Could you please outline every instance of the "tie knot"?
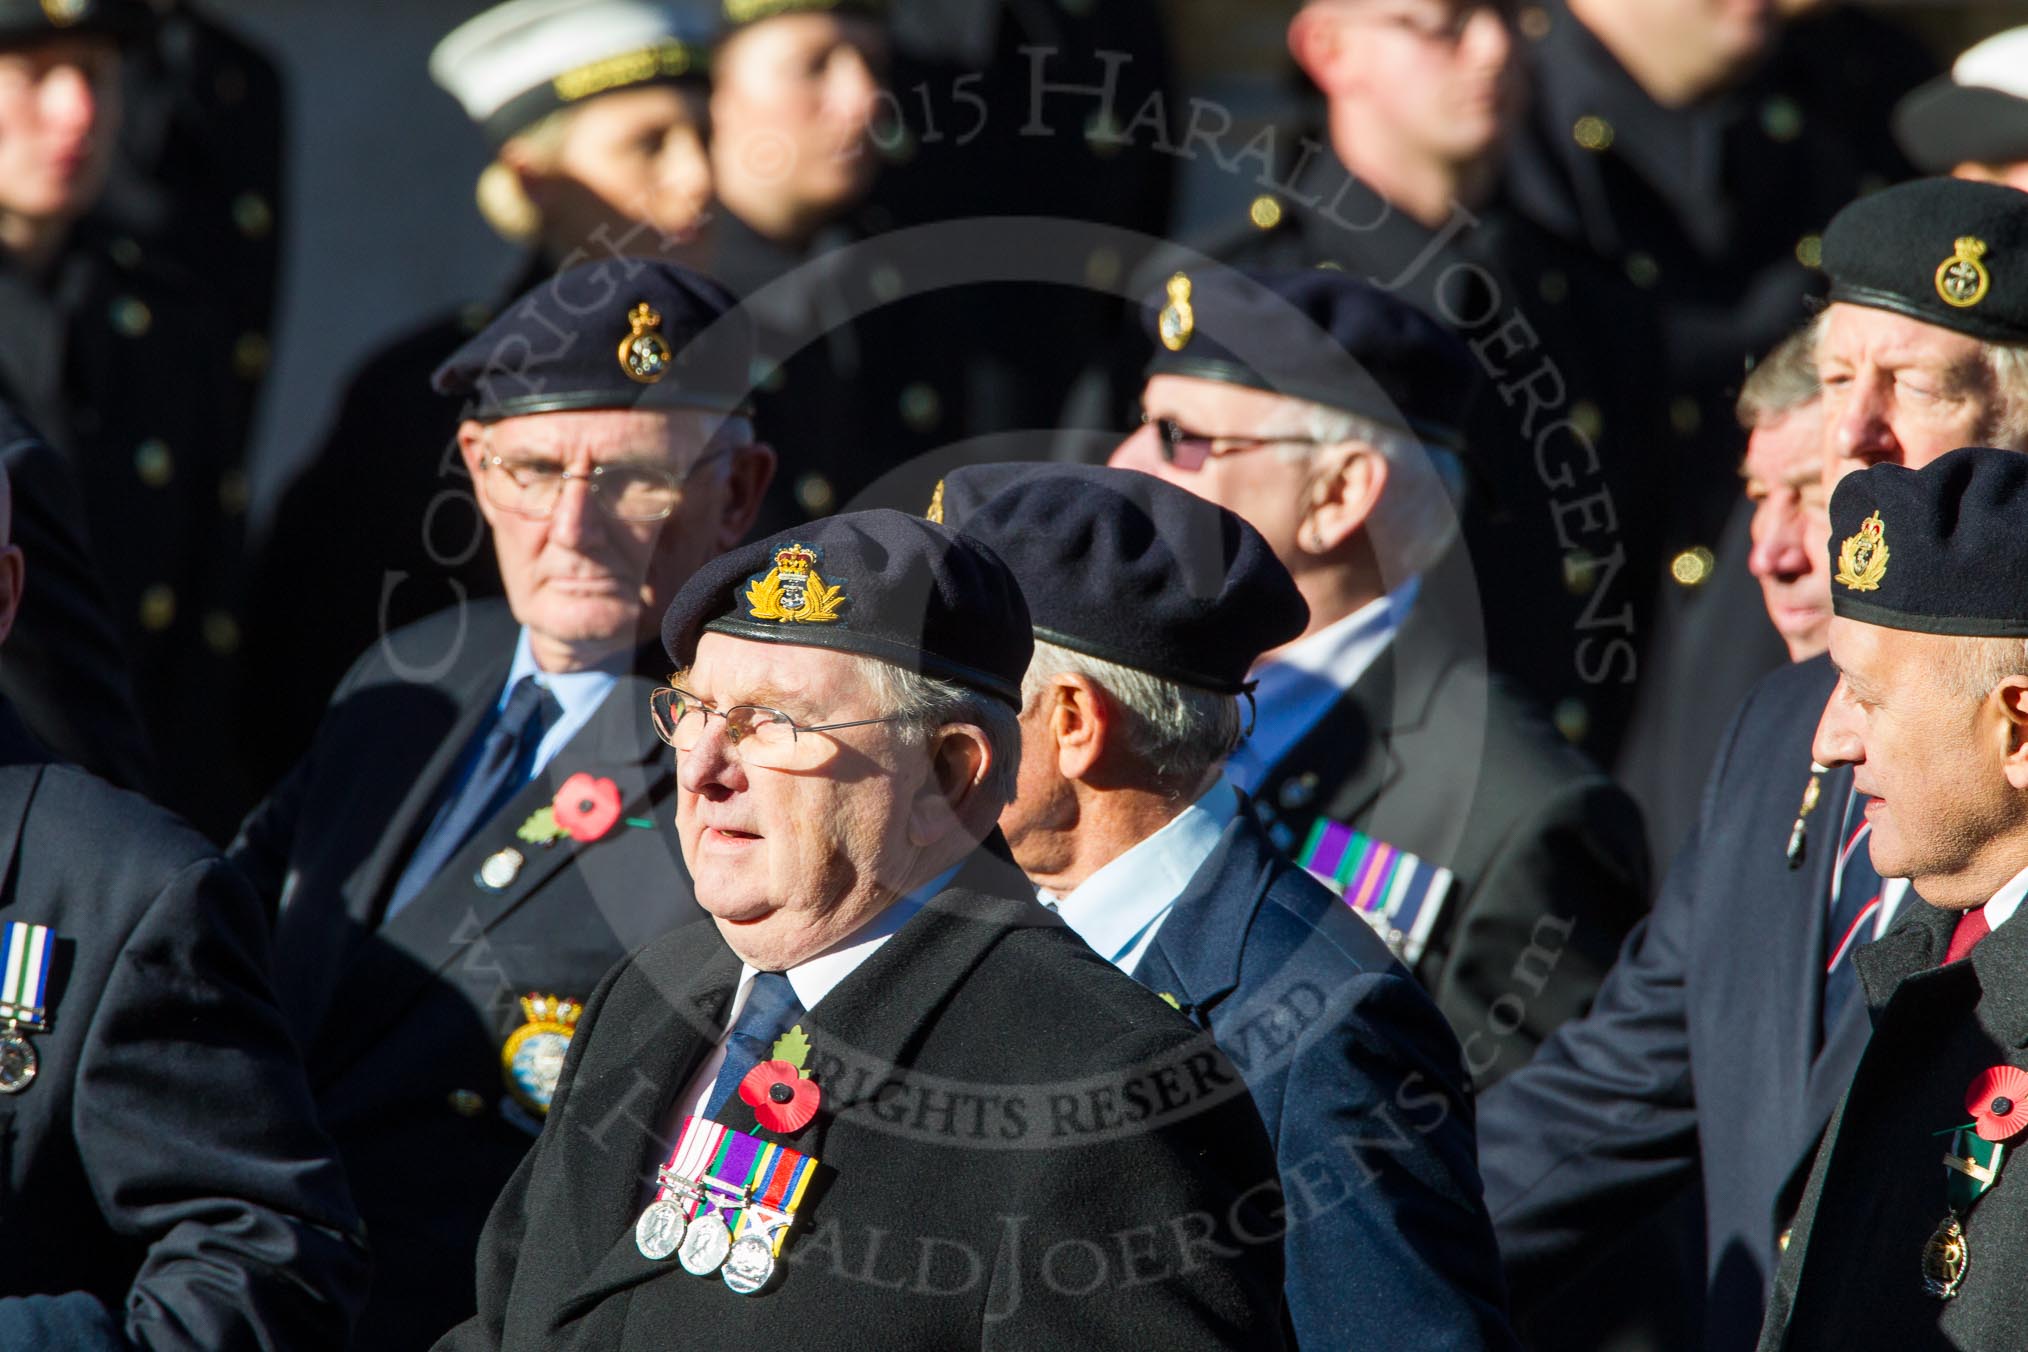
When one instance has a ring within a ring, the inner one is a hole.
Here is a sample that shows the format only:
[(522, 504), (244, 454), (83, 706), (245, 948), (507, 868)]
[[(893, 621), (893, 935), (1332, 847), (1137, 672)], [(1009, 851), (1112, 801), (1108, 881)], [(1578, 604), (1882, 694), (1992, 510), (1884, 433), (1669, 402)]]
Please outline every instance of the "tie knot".
[(528, 730), (530, 724), (539, 719), (545, 722), (551, 709), (560, 709), (553, 694), (532, 675), (526, 675), (516, 682), (501, 713), (498, 726), (501, 731), (518, 739)]
[(751, 981), (747, 1000), (732, 1030), (732, 1036), (746, 1039), (760, 1047), (763, 1054), (804, 1012), (789, 979), (781, 972), (757, 972)]

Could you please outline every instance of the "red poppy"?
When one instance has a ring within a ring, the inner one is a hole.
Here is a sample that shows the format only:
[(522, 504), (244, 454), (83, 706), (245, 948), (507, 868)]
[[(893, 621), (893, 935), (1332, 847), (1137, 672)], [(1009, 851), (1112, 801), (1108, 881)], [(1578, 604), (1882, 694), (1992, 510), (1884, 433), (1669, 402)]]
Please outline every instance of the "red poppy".
[(622, 800), (619, 788), (612, 780), (580, 772), (566, 780), (552, 802), (554, 821), (577, 842), (589, 842), (601, 839), (619, 822), (622, 810)]
[(759, 1124), (769, 1131), (785, 1134), (801, 1130), (815, 1116), (821, 1101), (821, 1091), (814, 1081), (801, 1075), (793, 1063), (781, 1059), (758, 1063), (741, 1081), (739, 1091), (742, 1101), (753, 1107)]
[(1984, 1140), (1995, 1142), (2005, 1141), (2028, 1127), (2028, 1070), (2009, 1065), (1997, 1065), (1980, 1072), (1969, 1085), (1966, 1094), (1966, 1110), (1973, 1115), (1977, 1133)]

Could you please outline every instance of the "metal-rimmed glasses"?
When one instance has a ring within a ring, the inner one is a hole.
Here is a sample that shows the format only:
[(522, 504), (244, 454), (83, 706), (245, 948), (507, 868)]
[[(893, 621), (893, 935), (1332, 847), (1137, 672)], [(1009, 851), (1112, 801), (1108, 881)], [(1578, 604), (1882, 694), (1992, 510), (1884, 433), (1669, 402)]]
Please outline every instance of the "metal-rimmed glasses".
[(488, 501), (502, 511), (533, 519), (544, 519), (552, 514), (568, 481), (585, 481), (590, 497), (607, 515), (622, 522), (643, 523), (666, 519), (673, 511), (689, 478), (705, 465), (738, 449), (728, 444), (707, 451), (680, 473), (657, 465), (635, 462), (595, 465), (586, 473), (558, 469), (549, 465), (512, 461), (495, 453), (482, 462), (482, 483)]
[(694, 694), (675, 687), (660, 687), (651, 693), (650, 706), (657, 735), (679, 753), (689, 753), (703, 741), (714, 718), (723, 721), (726, 739), (742, 764), (772, 769), (803, 770), (816, 768), (838, 750), (835, 741), (808, 735), (895, 721), (900, 714), (819, 725), (801, 725), (784, 712), (764, 706), (741, 703), (721, 711), (711, 707)]
[(1172, 418), (1152, 416), (1143, 412), (1142, 423), (1154, 426), (1159, 451), (1166, 463), (1186, 472), (1199, 471), (1210, 458), (1249, 451), (1272, 445), (1320, 445), (1316, 438), (1290, 435), (1249, 436), (1227, 435), (1211, 436), (1188, 430)]

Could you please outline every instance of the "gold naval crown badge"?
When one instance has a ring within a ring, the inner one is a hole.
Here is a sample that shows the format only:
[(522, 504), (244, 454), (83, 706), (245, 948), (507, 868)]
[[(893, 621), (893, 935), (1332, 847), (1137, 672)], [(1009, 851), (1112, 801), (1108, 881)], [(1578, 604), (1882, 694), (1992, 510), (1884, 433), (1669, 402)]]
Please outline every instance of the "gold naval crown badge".
[(1861, 523), (1857, 532), (1842, 542), (1835, 580), (1853, 591), (1877, 591), (1887, 567), (1890, 552), (1884, 540), (1884, 527), (1879, 512), (1875, 512)]

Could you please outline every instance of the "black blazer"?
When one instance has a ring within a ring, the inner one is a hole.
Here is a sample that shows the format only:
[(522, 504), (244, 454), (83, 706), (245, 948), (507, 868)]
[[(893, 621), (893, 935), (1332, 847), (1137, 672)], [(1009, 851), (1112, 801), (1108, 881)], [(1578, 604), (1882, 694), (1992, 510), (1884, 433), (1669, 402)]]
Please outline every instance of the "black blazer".
[(1775, 671), (1754, 690), (1722, 740), (1694, 830), (1669, 871), (1651, 914), (1632, 935), (1589, 1016), (1558, 1031), (1532, 1063), (1487, 1093), (1480, 1103), (1481, 1166), (1518, 1313), (1525, 1313), (1677, 1193), (1701, 1181), (1707, 1236), (1706, 1346), (1733, 1350), (1753, 1346), (1781, 1231), (1791, 1215), (1811, 1152), (1867, 1041), (1867, 1019), (1855, 1000), (1827, 1036), (1820, 1034), (1821, 981), (1837, 820), (1852, 781), (1848, 770), (1824, 776), (1801, 867), (1787, 868), (1785, 850), (1808, 777), (1810, 742), (1836, 677), (1826, 659)]
[(1035, 903), (975, 891), (985, 870), (978, 861), (807, 1013), (811, 1068), (827, 1099), (814, 1121), (794, 1137), (769, 1136), (735, 1095), (720, 1118), (731, 1125), (817, 1156), (824, 1167), (784, 1248), (777, 1285), (751, 1298), (639, 1254), (634, 1233), (676, 1097), (717, 1043), (740, 966), (713, 926), (693, 926), (658, 941), (614, 971), (593, 998), (545, 1132), (489, 1220), (479, 1266), (479, 1315), (444, 1340), (441, 1349), (877, 1346), (886, 1349), (1158, 1347), (1180, 1349), (1280, 1347), (1281, 1255), (1273, 1155), (1239, 1077), (1208, 1037), (1090, 951)]
[(1891, 933), (1854, 953), (1874, 1032), (1818, 1153), (1771, 1296), (1760, 1346), (1768, 1351), (1852, 1347), (2010, 1352), (2028, 1340), (2028, 1190), (2011, 1144), (1997, 1183), (1962, 1218), (1970, 1262), (1958, 1294), (1946, 1303), (1926, 1294), (1919, 1279), (1924, 1243), (1946, 1215), (1946, 1173), (1941, 1163), (1951, 1137), (1934, 1133), (1967, 1122), (1966, 1089), (1979, 1073), (1998, 1064), (2028, 1068), (2028, 927), (2015, 916), (1975, 948), (1970, 959), (1940, 970), (1958, 914), (1929, 906), (1911, 891)]
[(56, 935), (47, 1032), (28, 1034), (39, 1061), (35, 1078), (0, 1104), (0, 1348), (159, 1349), (341, 1348), (366, 1287), (365, 1242), (331, 1141), (319, 1130), (303, 1069), (270, 985), (267, 925), (254, 895), (206, 842), (162, 809), (67, 766), (48, 766), (3, 704), (0, 711), (0, 921), (47, 925)]
[[(699, 917), (669, 822), (674, 762), (651, 728), (647, 676), (625, 676), (571, 742), (386, 925), (379, 922), (388, 898), (481, 721), (500, 697), (518, 629), (503, 603), (464, 607), (394, 633), (363, 657), (339, 687), (305, 761), (246, 822), (230, 853), (278, 912), (275, 963), (286, 1010), (304, 1048), (322, 1120), (337, 1139), (377, 1253), (374, 1290), (360, 1324), (361, 1347), (422, 1347), (471, 1311), (471, 1261), (487, 1211), (540, 1125), (506, 1090), (502, 1042), (527, 1020), (519, 1001), (532, 993), (582, 1000), (621, 955), (670, 927)], [(537, 846), (516, 839), (516, 830), (578, 770), (616, 781), (628, 816), (657, 823), (651, 830), (621, 824), (600, 841)], [(505, 847), (526, 859), (510, 886), (495, 892), (476, 881), (482, 862)]]
[(1241, 1072), (1276, 1149), (1285, 1197), (1300, 1219), (1285, 1236), (1286, 1294), (1295, 1342), (1311, 1348), (1337, 1348), (1383, 1307), (1389, 1346), (1456, 1349), (1517, 1348), (1504, 1319), (1504, 1282), (1477, 1172), (1472, 1116), (1457, 1040), (1428, 996), (1369, 927), (1326, 888), (1280, 855), (1250, 814), (1242, 811), (1172, 908), (1133, 974), (1146, 987), (1174, 997), (1191, 1020), (1208, 1029)]
[(1486, 670), (1449, 631), (1428, 585), (1392, 642), (1322, 720), (1273, 769), (1257, 789), (1256, 811), (1283, 849), (1299, 849), (1319, 816), (1340, 822), (1454, 872), (1457, 880), (1415, 969), (1461, 1040), (1468, 1074), (1481, 1087), (1522, 1065), (1551, 1030), (1586, 1010), (1621, 941), (1646, 908), (1647, 862), (1639, 815), (1628, 796), (1568, 746), (1524, 700)]

